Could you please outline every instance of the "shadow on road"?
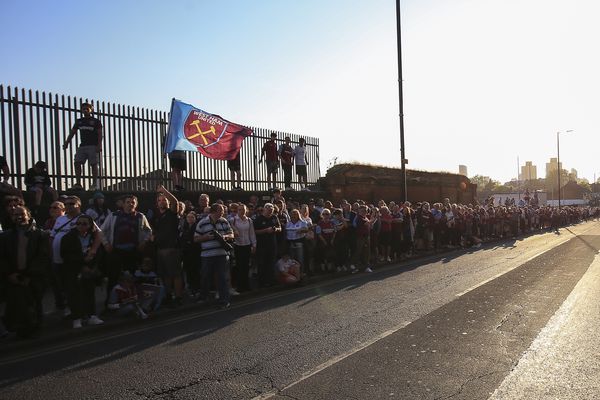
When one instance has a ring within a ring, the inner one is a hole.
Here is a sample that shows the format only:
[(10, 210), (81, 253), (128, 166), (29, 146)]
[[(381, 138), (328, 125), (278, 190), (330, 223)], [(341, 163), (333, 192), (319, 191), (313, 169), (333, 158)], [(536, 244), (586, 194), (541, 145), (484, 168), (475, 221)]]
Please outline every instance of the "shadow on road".
[[(132, 321), (126, 325), (97, 327), (95, 332), (75, 342), (68, 338), (64, 341), (72, 341), (49, 349), (41, 348), (29, 354), (6, 359), (0, 361), (0, 389), (44, 375), (69, 371), (90, 372), (92, 368), (117, 361), (126, 357), (154, 348), (178, 346), (190, 343), (234, 324), (244, 317), (297, 303), (297, 308), (301, 309), (323, 297), (339, 291), (348, 291), (355, 290), (371, 282), (384, 280), (435, 262), (447, 263), (466, 254), (503, 248), (514, 248), (521, 238), (486, 244), (479, 248), (474, 248), (432, 255), (398, 264), (394, 264), (378, 267), (376, 274), (360, 273), (338, 277), (311, 285), (290, 290), (286, 289), (277, 290), (266, 295), (249, 297), (227, 310), (219, 310), (196, 306), (191, 306), (176, 315), (165, 314), (163, 318), (147, 321)], [(588, 247), (597, 251), (595, 246), (584, 236), (576, 236), (577, 240), (582, 241)], [(139, 368), (153, 368), (148, 364)], [(570, 233), (576, 234), (567, 228)]]

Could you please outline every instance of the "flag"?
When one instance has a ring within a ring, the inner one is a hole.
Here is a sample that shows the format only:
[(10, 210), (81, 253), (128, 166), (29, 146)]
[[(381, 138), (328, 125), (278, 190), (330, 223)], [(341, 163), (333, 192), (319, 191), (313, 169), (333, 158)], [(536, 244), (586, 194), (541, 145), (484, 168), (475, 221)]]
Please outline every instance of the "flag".
[(199, 152), (209, 158), (221, 160), (230, 160), (235, 159), (239, 152), (245, 138), (253, 134), (251, 129), (226, 120), (217, 115), (208, 113), (189, 104), (173, 99), (171, 107), (170, 118), (164, 152), (169, 153), (174, 150), (178, 150)]

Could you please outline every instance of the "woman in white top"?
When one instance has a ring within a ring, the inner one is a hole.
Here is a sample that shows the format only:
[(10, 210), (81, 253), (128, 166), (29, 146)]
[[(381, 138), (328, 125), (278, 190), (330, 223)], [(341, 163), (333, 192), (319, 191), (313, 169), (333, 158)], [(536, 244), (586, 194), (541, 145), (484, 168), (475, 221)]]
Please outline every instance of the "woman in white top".
[(307, 231), (304, 238), (304, 255), (305, 265), (303, 265), (304, 272), (308, 273), (312, 273), (314, 269), (313, 262), (313, 256), (316, 243), (315, 236), (314, 227), (313, 222), (310, 216), (310, 212), (309, 208), (307, 204), (302, 204), (300, 207), (300, 218), (306, 223), (307, 227)]
[(256, 250), (256, 237), (253, 225), (253, 221), (246, 215), (247, 211), (246, 205), (239, 203), (237, 213), (232, 222), (232, 228), (234, 232), (234, 246), (236, 265), (236, 272), (235, 274), (238, 292), (249, 291), (250, 287), (248, 278), (250, 265), (250, 259)]
[(308, 223), (300, 218), (300, 211), (296, 209), (292, 209), (290, 216), (290, 220), (287, 222), (285, 230), (289, 253), (290, 257), (298, 261), (303, 268), (304, 266), (304, 243), (306, 234), (308, 231)]

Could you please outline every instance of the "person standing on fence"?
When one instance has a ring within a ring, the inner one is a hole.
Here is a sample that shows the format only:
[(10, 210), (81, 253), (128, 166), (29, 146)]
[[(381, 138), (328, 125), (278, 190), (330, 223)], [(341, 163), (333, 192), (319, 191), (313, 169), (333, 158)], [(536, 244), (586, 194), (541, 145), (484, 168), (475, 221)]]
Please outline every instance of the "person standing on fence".
[(58, 194), (56, 190), (51, 187), (51, 182), (47, 170), (47, 163), (44, 161), (37, 161), (32, 168), (27, 170), (24, 179), (27, 190), (35, 194), (34, 206), (32, 208), (33, 215), (37, 215), (39, 206), (40, 207), (44, 193), (48, 194), (52, 197), (52, 201), (58, 201)]
[(308, 190), (307, 183), (307, 170), (308, 162), (306, 154), (306, 144), (304, 138), (300, 138), (299, 143), (294, 150), (294, 155), (296, 167), (296, 174), (297, 174), (301, 190)]
[(291, 140), (289, 136), (285, 136), (285, 142), (280, 145), (279, 148), (278, 153), (281, 161), (281, 165), (284, 173), (284, 186), (286, 191), (292, 190), (292, 172), (294, 157), (294, 150), (291, 146)]
[(86, 102), (81, 105), (82, 118), (77, 119), (70, 132), (63, 146), (64, 151), (67, 149), (73, 137), (79, 129), (81, 138), (81, 143), (74, 156), (74, 163), (76, 178), (76, 182), (72, 189), (82, 189), (81, 181), (82, 169), (83, 166), (88, 160), (92, 170), (93, 184), (90, 190), (100, 190), (99, 178), (99, 164), (100, 154), (102, 150), (102, 124), (100, 120), (92, 116), (93, 110), (93, 105)]
[(2, 175), (2, 180), (0, 183), (0, 196), (5, 195), (14, 195), (21, 196), (21, 192), (9, 183), (10, 175), (10, 168), (5, 157), (0, 155), (0, 171)]
[(167, 154), (171, 168), (171, 178), (173, 185), (174, 191), (184, 191), (183, 180), (183, 173), (187, 168), (187, 162), (186, 153), (181, 150), (174, 150)]
[(241, 163), (240, 159), (241, 149), (237, 154), (235, 158), (231, 160), (227, 160), (227, 167), (230, 172), (230, 178), (232, 190), (243, 190), (241, 183)]
[(262, 163), (264, 157), (266, 159), (267, 173), (267, 183), (270, 191), (276, 187), (276, 182), (277, 172), (279, 165), (279, 159), (277, 145), (275, 142), (277, 135), (275, 132), (270, 134), (271, 139), (264, 143), (262, 149), (260, 158), (259, 163)]

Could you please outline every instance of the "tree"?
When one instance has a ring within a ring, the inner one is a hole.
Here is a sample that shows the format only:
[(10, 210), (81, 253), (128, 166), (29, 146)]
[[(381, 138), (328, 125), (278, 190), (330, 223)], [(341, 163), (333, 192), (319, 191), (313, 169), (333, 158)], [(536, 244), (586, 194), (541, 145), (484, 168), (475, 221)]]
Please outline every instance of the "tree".
[(470, 178), (471, 183), (477, 184), (477, 189), (479, 193), (488, 192), (493, 191), (496, 187), (500, 185), (500, 183), (494, 180), (487, 176), (477, 175)]
[[(558, 174), (557, 170), (553, 170), (548, 172), (545, 182), (545, 187), (546, 191), (551, 192), (557, 190), (558, 184)], [(561, 187), (565, 185), (569, 180), (569, 173), (566, 169), (561, 169)]]

